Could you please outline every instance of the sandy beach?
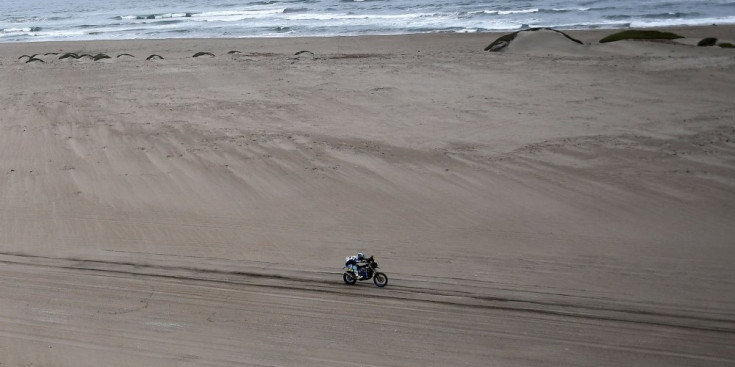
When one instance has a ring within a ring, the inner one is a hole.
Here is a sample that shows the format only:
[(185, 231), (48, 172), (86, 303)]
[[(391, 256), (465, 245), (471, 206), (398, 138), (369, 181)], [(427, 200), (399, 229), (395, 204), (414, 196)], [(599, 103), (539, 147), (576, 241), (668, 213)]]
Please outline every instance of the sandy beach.
[[(670, 29), (686, 38), (673, 41), (597, 42), (613, 30), (569, 31), (583, 46), (551, 32), (523, 32), (502, 52), (482, 51), (501, 34), (438, 34), (327, 38), (150, 40), (0, 44), (0, 366), (734, 366), (735, 356), (735, 49), (695, 46), (704, 36), (735, 44), (733, 25)], [(341, 279), (344, 258), (360, 251), (374, 256), (391, 281), (384, 289), (365, 281), (349, 287)], [(110, 56), (59, 59), (66, 53)]]

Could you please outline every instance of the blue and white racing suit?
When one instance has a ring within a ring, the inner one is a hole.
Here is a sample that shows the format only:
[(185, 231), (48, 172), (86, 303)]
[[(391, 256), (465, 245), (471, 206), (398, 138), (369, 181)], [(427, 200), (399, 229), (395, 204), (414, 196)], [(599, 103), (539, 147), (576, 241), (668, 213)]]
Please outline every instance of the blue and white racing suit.
[(346, 264), (345, 264), (347, 268), (352, 270), (356, 276), (360, 277), (359, 273), (358, 272), (358, 265), (357, 267), (358, 261), (362, 260), (356, 255), (355, 255), (353, 256), (346, 257)]

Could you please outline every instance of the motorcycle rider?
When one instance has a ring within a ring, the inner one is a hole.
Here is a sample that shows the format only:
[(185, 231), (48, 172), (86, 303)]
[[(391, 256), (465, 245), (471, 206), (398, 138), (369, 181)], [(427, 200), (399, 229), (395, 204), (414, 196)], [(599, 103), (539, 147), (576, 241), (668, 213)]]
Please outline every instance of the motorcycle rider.
[(366, 263), (366, 258), (362, 252), (358, 252), (357, 255), (350, 256), (346, 257), (346, 262), (345, 266), (349, 269), (351, 269), (358, 279), (363, 279), (362, 275), (358, 271), (358, 264), (362, 263)]

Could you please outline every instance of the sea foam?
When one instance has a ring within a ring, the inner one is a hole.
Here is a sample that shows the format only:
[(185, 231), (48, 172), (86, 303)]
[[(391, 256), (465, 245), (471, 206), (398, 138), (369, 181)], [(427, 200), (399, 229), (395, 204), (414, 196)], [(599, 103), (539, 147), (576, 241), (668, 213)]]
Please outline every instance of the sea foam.
[(107, 0), (103, 7), (95, 0), (49, 2), (38, 8), (32, 1), (0, 1), (0, 42), (105, 39), (167, 38), (182, 37), (285, 37), (418, 33), (433, 32), (476, 32), (519, 29), (528, 27), (586, 28), (657, 27), (677, 25), (735, 24), (735, 3), (731, 0), (684, 0), (673, 2), (643, 2), (631, 0), (595, 0), (582, 3), (570, 0), (531, 0), (518, 3), (498, 0), (394, 0), (388, 1), (366, 0), (256, 0), (241, 2), (226, 0), (210, 0), (206, 2), (192, 2), (188, 0), (170, 0), (164, 3), (145, 0)]

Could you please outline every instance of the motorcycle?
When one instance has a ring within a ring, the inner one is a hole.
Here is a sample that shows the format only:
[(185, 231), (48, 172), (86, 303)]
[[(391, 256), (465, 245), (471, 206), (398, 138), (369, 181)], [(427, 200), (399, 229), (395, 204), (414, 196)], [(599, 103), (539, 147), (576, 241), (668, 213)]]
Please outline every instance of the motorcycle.
[(345, 266), (344, 269), (346, 269), (343, 275), (344, 282), (349, 285), (354, 285), (358, 280), (363, 281), (372, 279), (376, 286), (381, 288), (388, 284), (388, 278), (386, 274), (378, 271), (378, 265), (373, 256), (371, 256), (365, 260), (367, 264), (358, 265), (358, 272), (362, 277), (360, 278), (352, 269)]

